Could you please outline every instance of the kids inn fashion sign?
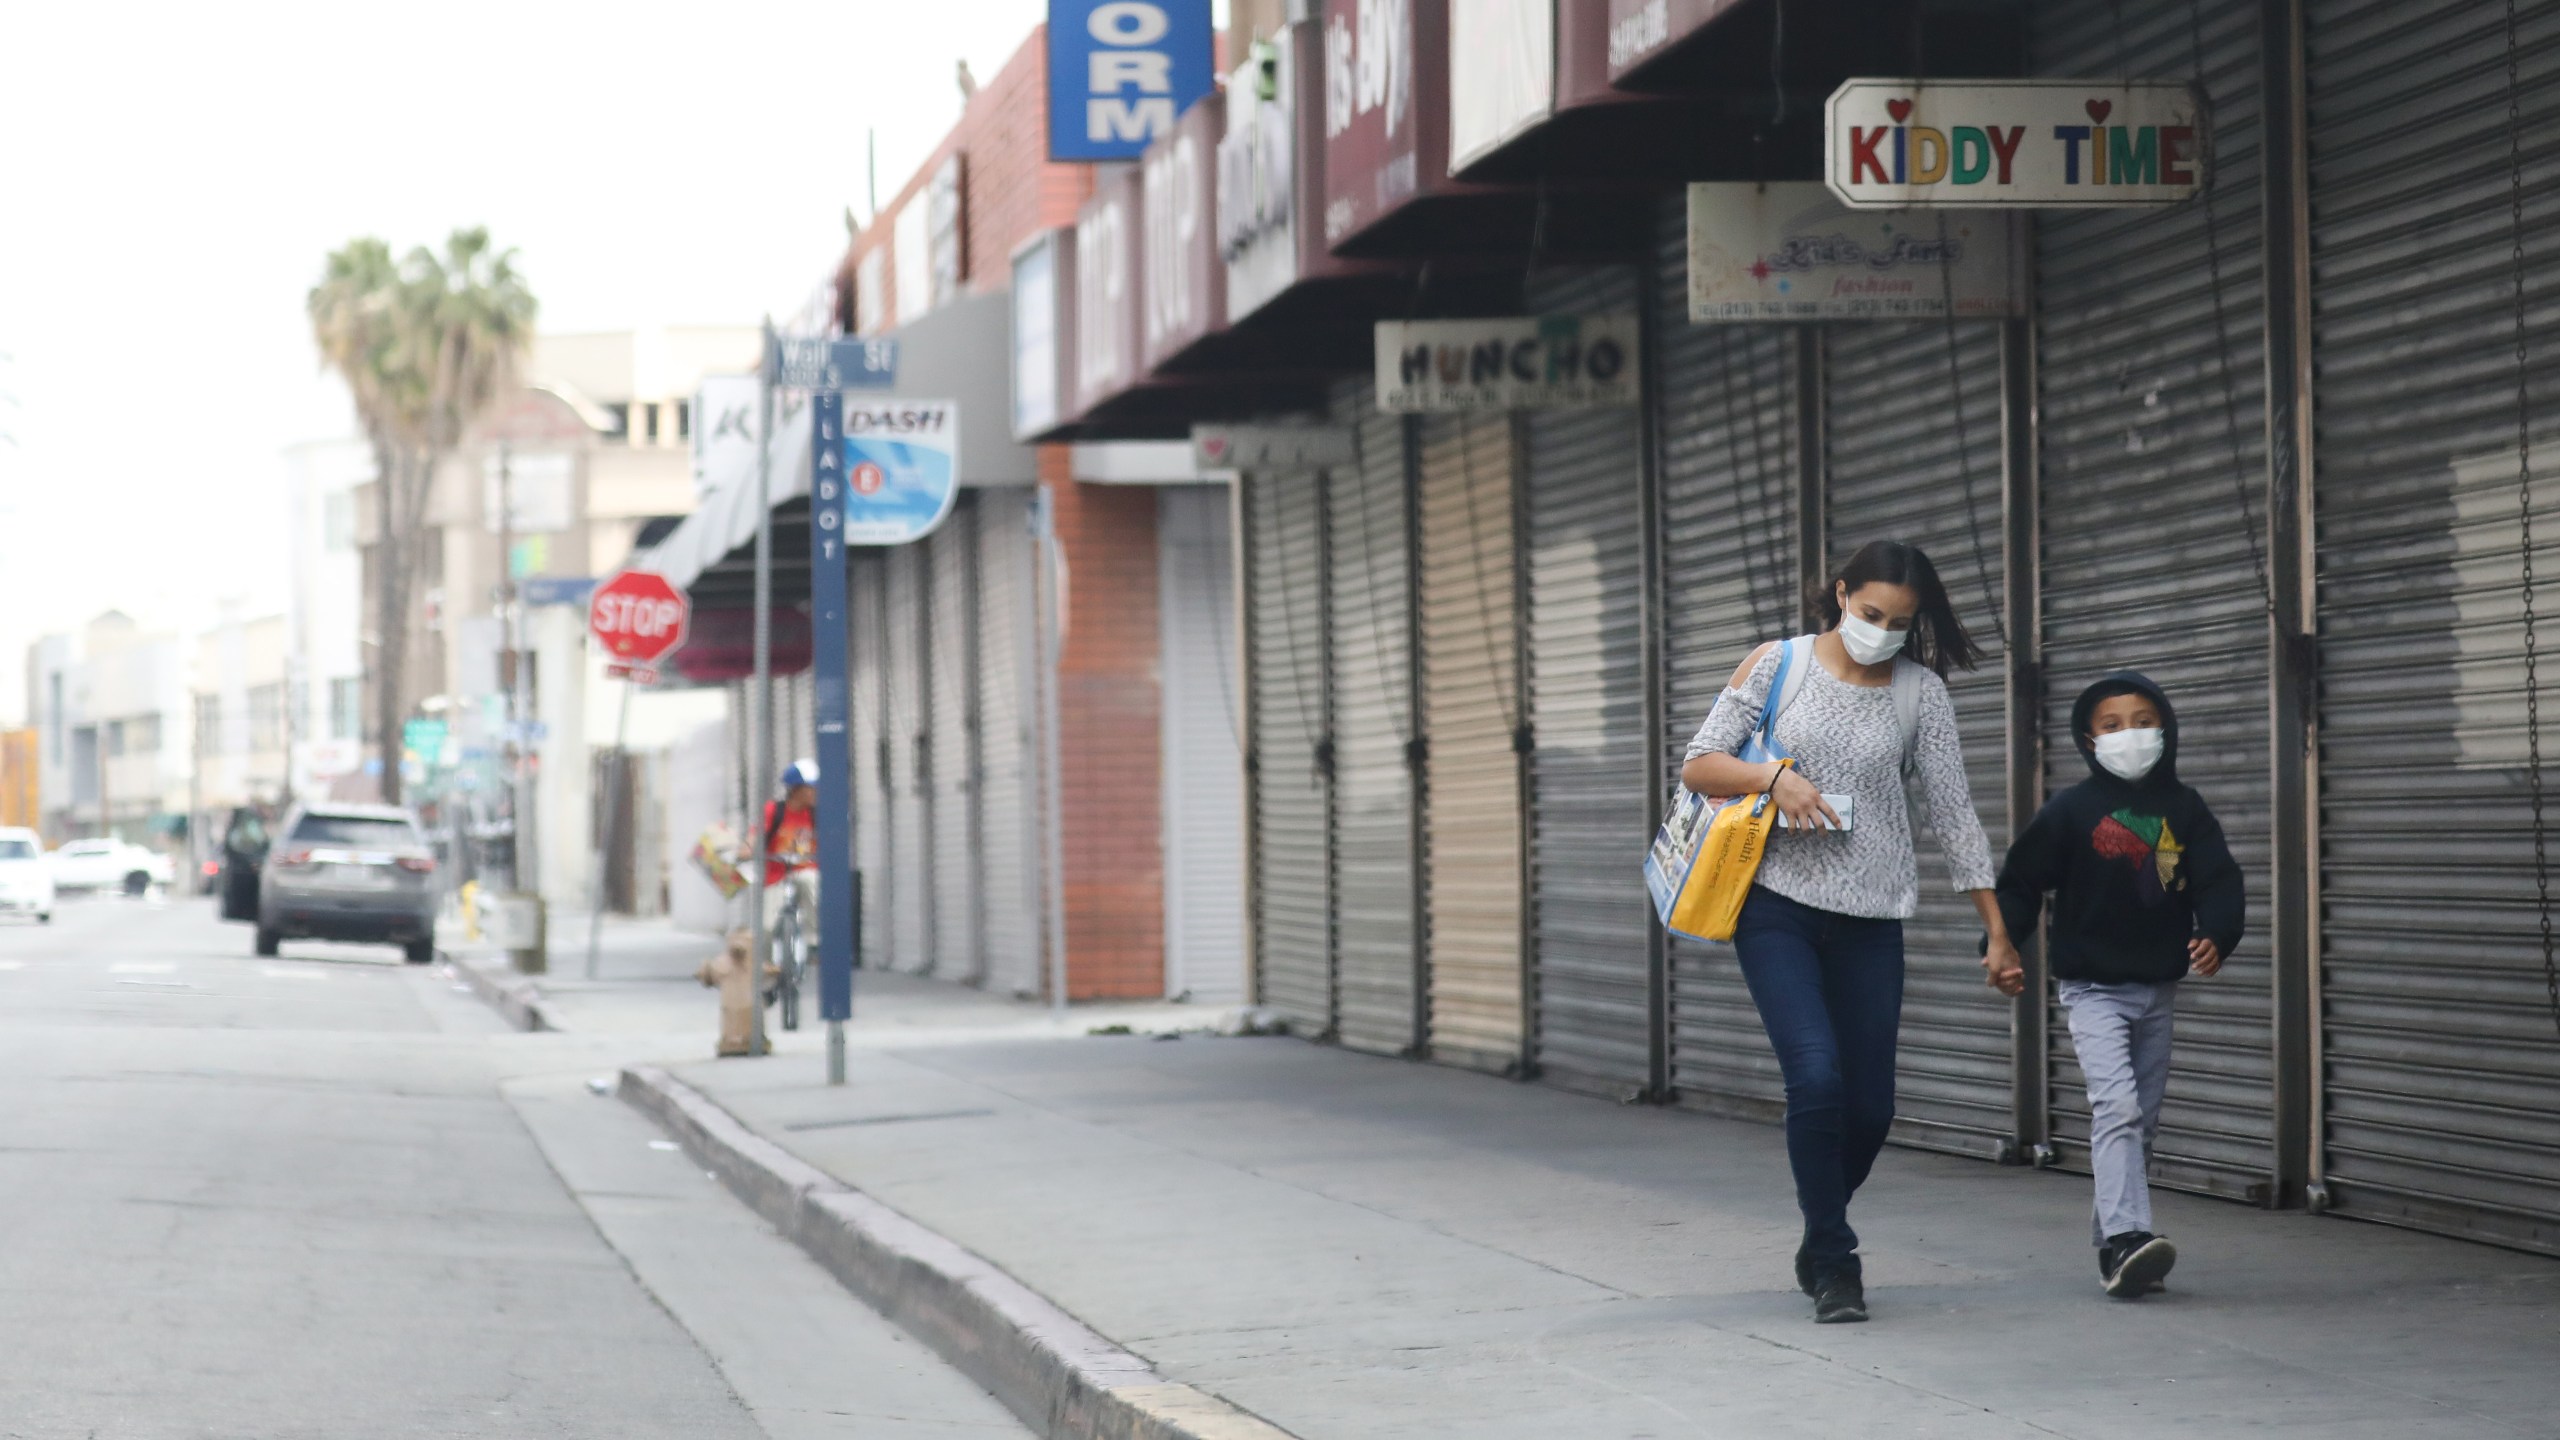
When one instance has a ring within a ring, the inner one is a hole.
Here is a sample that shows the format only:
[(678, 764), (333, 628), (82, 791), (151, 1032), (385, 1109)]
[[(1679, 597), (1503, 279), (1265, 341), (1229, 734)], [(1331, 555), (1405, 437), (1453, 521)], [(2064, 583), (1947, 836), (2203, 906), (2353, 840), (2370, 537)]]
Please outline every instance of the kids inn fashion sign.
[(1825, 180), (1841, 202), (1857, 210), (1932, 207), (2098, 208), (2179, 203), (2202, 193), (2209, 181), (2209, 135), (2207, 111), (2197, 88), (2179, 81), (1974, 80), (1955, 82), (1862, 78), (1845, 82), (1827, 102)]

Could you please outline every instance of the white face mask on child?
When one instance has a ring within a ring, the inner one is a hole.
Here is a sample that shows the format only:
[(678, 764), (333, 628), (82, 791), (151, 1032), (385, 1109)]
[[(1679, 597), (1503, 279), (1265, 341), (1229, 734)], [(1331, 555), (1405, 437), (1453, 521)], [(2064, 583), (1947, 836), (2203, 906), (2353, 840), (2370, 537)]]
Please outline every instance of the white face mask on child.
[(2094, 739), (2094, 755), (2099, 764), (2111, 773), (2128, 782), (2139, 781), (2153, 770), (2165, 752), (2165, 732), (2158, 728), (2142, 728), (2097, 735)]
[(1881, 664), (1901, 653), (1908, 637), (1905, 632), (1894, 632), (1850, 614), (1843, 614), (1839, 628), (1844, 646), (1853, 660), (1862, 665)]

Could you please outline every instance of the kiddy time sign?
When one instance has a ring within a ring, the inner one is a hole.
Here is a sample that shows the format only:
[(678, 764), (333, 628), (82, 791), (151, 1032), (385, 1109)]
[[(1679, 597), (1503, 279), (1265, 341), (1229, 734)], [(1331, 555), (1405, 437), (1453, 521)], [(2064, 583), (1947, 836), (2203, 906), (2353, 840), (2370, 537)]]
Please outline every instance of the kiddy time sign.
[(1864, 78), (1846, 81), (1827, 103), (1826, 180), (1832, 192), (1851, 208), (1970, 207), (2090, 208), (2178, 203), (2201, 193), (2208, 182), (2209, 120), (2199, 92), (2185, 82), (2012, 80), (1926, 81)]

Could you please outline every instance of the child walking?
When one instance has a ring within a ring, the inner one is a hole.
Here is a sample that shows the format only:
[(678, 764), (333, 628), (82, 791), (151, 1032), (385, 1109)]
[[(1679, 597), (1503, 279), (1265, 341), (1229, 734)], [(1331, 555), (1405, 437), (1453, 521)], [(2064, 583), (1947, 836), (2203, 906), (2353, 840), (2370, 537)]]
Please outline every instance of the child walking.
[(2092, 775), (2052, 798), (2010, 848), (1997, 881), (1998, 898), (2010, 936), (2033, 935), (2047, 894), (2054, 898), (2048, 957), (2087, 1083), (2095, 1193), (2093, 1233), (2105, 1293), (2130, 1300), (2158, 1287), (2176, 1261), (2174, 1245), (2154, 1232), (2146, 1170), (2168, 1076), (2176, 989), (2184, 975), (2213, 976), (2244, 935), (2244, 878), (2206, 801), (2177, 777), (2178, 728), (2174, 710), (2160, 686), (2127, 670), (2090, 685), (2074, 705), (2072, 727)]

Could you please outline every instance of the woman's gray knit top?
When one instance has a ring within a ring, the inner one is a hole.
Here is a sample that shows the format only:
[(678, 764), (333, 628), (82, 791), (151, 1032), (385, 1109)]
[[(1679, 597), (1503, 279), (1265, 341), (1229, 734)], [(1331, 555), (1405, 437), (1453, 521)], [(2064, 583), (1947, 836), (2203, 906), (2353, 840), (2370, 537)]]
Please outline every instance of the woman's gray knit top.
[[(1912, 820), (1901, 773), (1902, 744), (1892, 688), (1859, 686), (1840, 680), (1815, 658), (1794, 700), (1776, 722), (1776, 741), (1822, 792), (1855, 797), (1850, 832), (1774, 830), (1757, 882), (1781, 895), (1818, 909), (1861, 918), (1909, 918), (1917, 909), (1918, 883)], [(1935, 837), (1956, 891), (1992, 888), (1995, 877), (1988, 844), (1970, 797), (1954, 711), (1944, 680), (1930, 673), (1922, 688), (1914, 757)], [(1780, 644), (1759, 659), (1740, 688), (1726, 688), (1687, 748), (1685, 759), (1713, 752), (1736, 754), (1759, 723), (1784, 647)]]

